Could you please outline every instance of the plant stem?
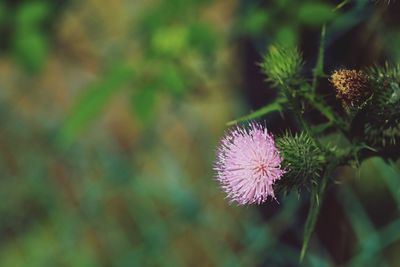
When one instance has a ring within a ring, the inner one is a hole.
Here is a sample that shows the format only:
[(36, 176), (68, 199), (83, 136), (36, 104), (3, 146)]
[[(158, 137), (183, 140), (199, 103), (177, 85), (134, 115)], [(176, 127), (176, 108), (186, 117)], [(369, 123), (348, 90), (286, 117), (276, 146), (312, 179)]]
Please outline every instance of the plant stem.
[(322, 26), (320, 44), (318, 54), (316, 65), (313, 72), (312, 91), (314, 95), (318, 84), (318, 79), (324, 76), (324, 56), (325, 48), (326, 30), (326, 26), (325, 24)]
[(302, 104), (297, 100), (301, 99), (299, 97), (296, 99), (295, 95), (297, 92), (292, 90), (288, 87), (284, 85), (283, 90), (287, 99), (289, 103), (289, 105), (293, 112), (295, 116), (297, 122), (300, 126), (302, 130), (307, 131), (311, 136), (311, 130), (309, 126), (301, 115), (303, 113), (300, 106)]
[(303, 243), (300, 255), (299, 262), (302, 262), (307, 251), (312, 235), (313, 234), (318, 217), (322, 204), (323, 200), (330, 177), (333, 171), (337, 165), (335, 161), (333, 163), (327, 166), (325, 173), (321, 181), (318, 185), (313, 188), (310, 202), (310, 206), (305, 226), (304, 233)]
[(277, 111), (281, 111), (283, 108), (283, 104), (284, 104), (288, 101), (284, 98), (281, 98), (276, 100), (272, 103), (266, 105), (258, 110), (254, 111), (254, 112), (227, 123), (228, 127), (229, 126), (236, 124), (240, 122), (249, 120), (257, 118), (272, 112)]
[(348, 3), (351, 1), (348, 0), (344, 0), (344, 1), (337, 5), (333, 11), (335, 12), (340, 9)]
[(303, 96), (306, 101), (328, 119), (328, 121), (338, 129), (347, 137), (348, 135), (348, 128), (347, 130), (346, 124), (340, 117), (322, 98), (317, 96), (314, 94), (312, 95), (308, 94), (304, 94)]

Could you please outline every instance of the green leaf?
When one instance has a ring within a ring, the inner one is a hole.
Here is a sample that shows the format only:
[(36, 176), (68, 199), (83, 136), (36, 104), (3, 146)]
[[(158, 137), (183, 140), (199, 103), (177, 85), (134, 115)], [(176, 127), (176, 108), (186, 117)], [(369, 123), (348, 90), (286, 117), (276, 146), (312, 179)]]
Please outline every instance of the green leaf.
[(227, 125), (230, 126), (238, 123), (241, 122), (257, 118), (262, 116), (273, 112), (280, 111), (283, 109), (283, 104), (287, 103), (287, 98), (280, 98), (282, 99), (277, 99), (275, 102), (271, 103), (256, 111), (245, 116), (239, 118), (235, 120), (228, 122)]
[(163, 27), (157, 30), (152, 37), (151, 43), (152, 47), (156, 53), (158, 53), (169, 56), (176, 56), (181, 54), (183, 50), (187, 49), (189, 45), (189, 32), (187, 26), (172, 26), (168, 27)]
[(335, 7), (327, 4), (319, 3), (308, 3), (303, 5), (302, 5), (299, 11), (298, 16), (299, 20), (303, 23), (310, 26), (319, 26), (330, 21), (331, 20), (335, 17), (334, 9)]
[(198, 51), (203, 54), (209, 54), (215, 50), (217, 43), (218, 38), (216, 35), (216, 33), (210, 25), (203, 23), (198, 22), (191, 25), (190, 24), (189, 33), (189, 37), (188, 35), (190, 46)]
[(283, 27), (279, 27), (278, 31), (277, 31), (275, 39), (276, 39), (276, 43), (282, 44), (286, 44), (289, 46), (295, 46), (298, 42), (298, 32), (294, 27), (288, 26), (281, 26)]
[(21, 6), (18, 10), (16, 16), (17, 29), (18, 31), (22, 30), (33, 29), (39, 26), (45, 19), (50, 13), (50, 7), (48, 3), (42, 2), (32, 2), (30, 3), (26, 3)]
[(248, 33), (252, 35), (256, 35), (260, 33), (265, 27), (268, 22), (270, 17), (268, 11), (257, 8), (251, 8), (247, 13), (245, 17), (244, 17), (240, 26), (242, 30), (244, 33)]
[(176, 66), (172, 64), (168, 65), (165, 65), (160, 76), (160, 78), (161, 86), (167, 90), (168, 92), (173, 94), (177, 96), (184, 94), (189, 87), (187, 86), (184, 74), (183, 75), (183, 70), (180, 69)]
[(32, 31), (30, 32), (17, 32), (14, 37), (13, 44), (13, 51), (14, 55), (21, 65), (28, 71), (33, 72), (40, 71), (45, 62), (47, 55), (48, 50), (47, 45), (47, 41), (44, 35), (37, 31)]
[(144, 123), (150, 121), (154, 114), (154, 108), (156, 100), (156, 92), (155, 88), (151, 86), (146, 86), (148, 87), (141, 88), (136, 92), (134, 93), (132, 101), (133, 107), (134, 110), (139, 119)]
[(105, 76), (102, 80), (94, 84), (81, 95), (75, 105), (72, 109), (60, 132), (59, 140), (62, 145), (68, 145), (73, 141), (80, 131), (87, 127), (90, 122), (96, 117), (107, 103), (110, 98), (117, 90), (121, 88), (124, 83), (132, 79), (133, 70), (130, 66), (124, 65), (116, 65)]
[(44, 64), (47, 54), (48, 49), (47, 46), (47, 39), (40, 27), (50, 12), (50, 8), (49, 3), (33, 2), (31, 3), (26, 3), (20, 6), (17, 11), (15, 17), (15, 33), (12, 40), (13, 50), (16, 58), (25, 69), (32, 72), (39, 71)]
[(313, 127), (312, 130), (315, 134), (320, 134), (322, 133), (333, 126), (333, 124), (330, 120), (330, 122), (320, 124)]

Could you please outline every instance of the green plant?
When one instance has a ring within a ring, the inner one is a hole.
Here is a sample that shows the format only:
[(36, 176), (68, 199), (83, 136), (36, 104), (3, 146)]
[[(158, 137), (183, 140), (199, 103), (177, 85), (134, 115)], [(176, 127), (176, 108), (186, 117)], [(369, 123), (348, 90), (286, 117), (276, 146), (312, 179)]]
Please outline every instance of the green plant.
[[(377, 66), (364, 70), (350, 70), (344, 69), (336, 71), (329, 77), (324, 72), (324, 42), (326, 31), (324, 25), (321, 35), (321, 44), (317, 63), (312, 72), (314, 76), (310, 82), (303, 74), (303, 60), (297, 48), (276, 45), (269, 48), (260, 65), (269, 82), (280, 91), (279, 97), (272, 103), (253, 113), (231, 122), (231, 124), (253, 119), (269, 113), (289, 109), (294, 113), (300, 132), (293, 134), (288, 133), (283, 136), (277, 138), (277, 146), (283, 157), (282, 167), (286, 172), (283, 176), (275, 185), (276, 190), (288, 192), (294, 189), (298, 192), (303, 188), (308, 188), (311, 192), (311, 200), (309, 212), (304, 231), (303, 245), (300, 255), (300, 261), (304, 258), (312, 234), (314, 229), (326, 189), (333, 180), (333, 172), (340, 166), (359, 166), (362, 161), (374, 156), (378, 156), (386, 160), (397, 159), (400, 155), (398, 148), (400, 128), (400, 70), (400, 66), (387, 64), (382, 67)], [(337, 111), (334, 107), (329, 105), (317, 91), (320, 81), (327, 78), (331, 81), (332, 91), (343, 104), (344, 112)], [(305, 110), (318, 112), (326, 118), (324, 122), (315, 124), (303, 115)], [(327, 142), (328, 137), (333, 135), (340, 136), (344, 142), (338, 143)]]

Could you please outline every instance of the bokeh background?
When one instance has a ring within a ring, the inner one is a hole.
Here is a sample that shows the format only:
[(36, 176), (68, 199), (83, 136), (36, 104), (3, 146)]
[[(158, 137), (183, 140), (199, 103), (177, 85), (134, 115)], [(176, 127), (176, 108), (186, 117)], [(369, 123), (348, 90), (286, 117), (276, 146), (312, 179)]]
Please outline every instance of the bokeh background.
[[(365, 0), (351, 1), (341, 9), (333, 11), (340, 1), (291, 0), (252, 1), (240, 0), (88, 0), (84, 1), (64, 0), (31, 1), (25, 0), (1, 0), (0, 8), (0, 266), (75, 266), (172, 266), (297, 266), (309, 196), (307, 192), (278, 197), (278, 201), (259, 206), (239, 207), (229, 204), (213, 177), (215, 148), (229, 121), (267, 104), (277, 94), (265, 81), (257, 65), (268, 45), (275, 43), (296, 44), (301, 48), (309, 69), (315, 64), (321, 26), (327, 22), (326, 71), (345, 66), (359, 68), (377, 63), (400, 61), (400, 2), (395, 0), (389, 5)], [(336, 183), (329, 189), (304, 266), (400, 266), (400, 172), (398, 166), (371, 158), (359, 168), (341, 168), (335, 175)], [(261, 118), (276, 135), (287, 129), (297, 130), (289, 113)], [(328, 95), (332, 89), (326, 81), (319, 90)]]

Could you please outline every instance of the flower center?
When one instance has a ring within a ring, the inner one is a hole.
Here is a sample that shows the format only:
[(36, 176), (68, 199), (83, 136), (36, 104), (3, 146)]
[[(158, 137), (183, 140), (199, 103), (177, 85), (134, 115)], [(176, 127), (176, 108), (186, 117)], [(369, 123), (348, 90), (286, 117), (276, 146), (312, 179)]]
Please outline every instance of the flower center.
[(255, 168), (255, 172), (260, 175), (263, 176), (267, 175), (268, 167), (269, 166), (265, 163), (262, 163), (258, 164)]

